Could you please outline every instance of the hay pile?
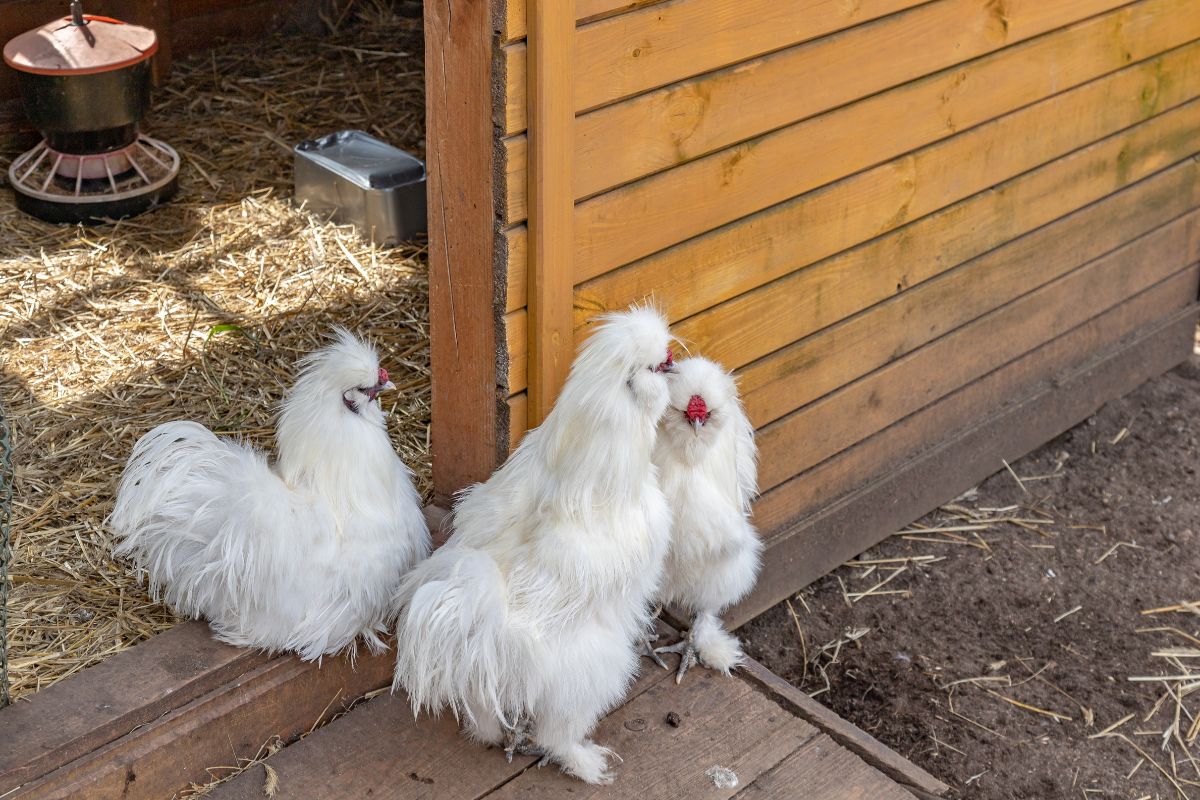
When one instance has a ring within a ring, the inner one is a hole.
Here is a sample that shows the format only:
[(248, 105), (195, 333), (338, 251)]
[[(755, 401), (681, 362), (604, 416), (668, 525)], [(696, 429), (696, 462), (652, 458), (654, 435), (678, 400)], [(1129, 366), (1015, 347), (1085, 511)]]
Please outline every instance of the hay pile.
[[(319, 345), (331, 324), (340, 323), (375, 340), (400, 392), (384, 397), (394, 444), (427, 493), (429, 468), (428, 308), (424, 251), (418, 245), (382, 250), (289, 205), (292, 144), (304, 138), (356, 126), (424, 156), (421, 23), (369, 6), (354, 23), (323, 39), (278, 38), (230, 46), (174, 66), (168, 86), (158, 90), (145, 130), (177, 148), (184, 164), (179, 196), (165, 208), (119, 224), (88, 229), (46, 225), (16, 212), (9, 191), (0, 194), (0, 392), (14, 430), (16, 472), (10, 634), (12, 696), (27, 695), (176, 623), (169, 611), (151, 602), (130, 566), (110, 560), (111, 539), (103, 527), (117, 477), (137, 437), (159, 422), (185, 417), (271, 447), (272, 415), (299, 356)], [(17, 152), (0, 152), (3, 168)]]

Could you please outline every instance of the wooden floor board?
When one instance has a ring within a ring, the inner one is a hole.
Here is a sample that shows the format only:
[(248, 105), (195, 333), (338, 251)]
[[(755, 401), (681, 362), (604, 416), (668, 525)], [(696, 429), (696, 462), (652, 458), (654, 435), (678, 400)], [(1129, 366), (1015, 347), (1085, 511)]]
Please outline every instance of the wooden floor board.
[[(652, 798), (692, 797), (725, 798), (735, 795), (736, 787), (717, 788), (704, 772), (714, 766), (728, 768), (739, 776), (739, 785), (773, 767), (818, 733), (816, 729), (766, 699), (745, 682), (701, 669), (688, 675), (680, 687), (672, 680), (662, 681), (606, 718), (595, 733), (595, 740), (615, 750), (624, 760), (619, 766), (616, 788), (585, 785), (557, 772), (530, 770), (488, 796), (490, 800), (546, 800), (568, 796), (581, 800), (614, 796)], [(681, 719), (676, 728), (665, 720), (672, 711)]]
[[(517, 757), (509, 764), (498, 750), (485, 748), (463, 737), (452, 717), (415, 719), (402, 696), (382, 695), (269, 758), (277, 797), (325, 800), (355, 797), (453, 800), (579, 798), (729, 798), (766, 777), (759, 790), (781, 792), (787, 780), (809, 800), (852, 800), (860, 789), (877, 790), (880, 800), (907, 800), (906, 791), (871, 765), (880, 765), (907, 785), (915, 783), (939, 793), (946, 787), (867, 735), (806, 698), (791, 697), (797, 690), (753, 661), (745, 672), (726, 677), (698, 666), (677, 686), (673, 671), (663, 671), (646, 662), (625, 703), (601, 721), (592, 739), (621, 755), (612, 786), (591, 786), (564, 775), (555, 767), (535, 768), (531, 757)], [(268, 774), (259, 764), (211, 793), (213, 800), (259, 800)], [(732, 770), (738, 779), (735, 786), (718, 787), (707, 773), (713, 766)], [(834, 766), (848, 777), (845, 786), (827, 779)], [(676, 633), (665, 625), (659, 629), (670, 640)], [(809, 745), (818, 740), (821, 748), (813, 753)]]
[(850, 800), (913, 800), (912, 794), (838, 745), (827, 735), (822, 734), (808, 743), (736, 795), (747, 800), (795, 800), (800, 786), (807, 797), (831, 796)]

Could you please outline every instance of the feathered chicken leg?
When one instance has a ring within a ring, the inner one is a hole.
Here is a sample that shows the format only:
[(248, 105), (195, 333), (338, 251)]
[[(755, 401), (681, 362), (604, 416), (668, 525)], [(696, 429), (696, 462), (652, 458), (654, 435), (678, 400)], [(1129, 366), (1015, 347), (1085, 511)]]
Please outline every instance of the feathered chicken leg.
[(681, 658), (676, 677), (676, 684), (680, 683), (687, 672), (698, 661), (708, 667), (728, 675), (732, 669), (740, 665), (744, 659), (738, 640), (723, 629), (719, 618), (711, 612), (701, 612), (696, 615), (692, 626), (683, 639), (675, 644), (654, 649), (656, 654), (667, 653), (679, 653)]

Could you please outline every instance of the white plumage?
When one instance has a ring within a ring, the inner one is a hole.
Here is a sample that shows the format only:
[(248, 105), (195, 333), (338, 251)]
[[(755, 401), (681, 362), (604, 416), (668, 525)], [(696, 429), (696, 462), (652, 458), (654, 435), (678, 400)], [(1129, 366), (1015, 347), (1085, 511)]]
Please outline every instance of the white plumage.
[(610, 781), (609, 750), (586, 739), (597, 720), (621, 699), (638, 667), (635, 645), (650, 619), (648, 604), (657, 589), (670, 526), (670, 512), (657, 483), (651, 459), (657, 423), (669, 399), (664, 372), (670, 367), (668, 330), (660, 315), (645, 308), (607, 317), (577, 358), (555, 407), (540, 427), (528, 433), (513, 455), (487, 482), (467, 489), (453, 511), (455, 532), (446, 545), (408, 575), (399, 591), (398, 653), (395, 684), (407, 690), (415, 711), (448, 707), (465, 720), (468, 733), (483, 743), (516, 745), (527, 732), (536, 743), (535, 750), (592, 784)]
[(221, 641), (271, 651), (294, 650), (306, 661), (347, 648), (361, 635), (372, 648), (379, 649), (392, 595), (404, 572), (429, 552), (430, 538), (410, 473), (390, 445), (377, 393), (393, 388), (373, 349), (339, 328), (333, 344), (304, 358), (300, 375), (283, 403), (277, 426), (278, 460), (273, 469), (263, 454), (243, 444), (221, 439), (199, 423), (179, 421), (159, 425), (139, 440), (122, 477), (109, 526), (122, 540), (114, 552), (129, 556), (149, 574), (151, 590), (184, 616), (207, 618)]
[(756, 451), (753, 428), (741, 405), (733, 378), (715, 363), (703, 358), (682, 359), (669, 377), (670, 405), (660, 424), (660, 431), (654, 452), (661, 485), (675, 514), (660, 600), (665, 604), (677, 604), (693, 616), (693, 625), (683, 642), (654, 651), (681, 653), (678, 682), (697, 657), (705, 666), (727, 674), (744, 660), (738, 640), (722, 628), (719, 612), (743, 597), (753, 586), (760, 564), (762, 544), (750, 520), (750, 504), (756, 493)]

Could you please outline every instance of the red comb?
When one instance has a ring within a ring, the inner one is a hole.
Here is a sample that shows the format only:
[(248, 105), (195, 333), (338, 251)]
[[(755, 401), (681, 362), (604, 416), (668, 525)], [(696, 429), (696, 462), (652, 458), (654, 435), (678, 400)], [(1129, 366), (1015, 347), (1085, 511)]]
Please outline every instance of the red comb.
[(378, 371), (378, 381), (379, 385), (386, 384), (389, 380), (389, 376), (387, 370), (381, 367)]
[(703, 398), (699, 395), (693, 395), (689, 401), (686, 410), (685, 415), (689, 422), (706, 422), (709, 416), (706, 404)]

